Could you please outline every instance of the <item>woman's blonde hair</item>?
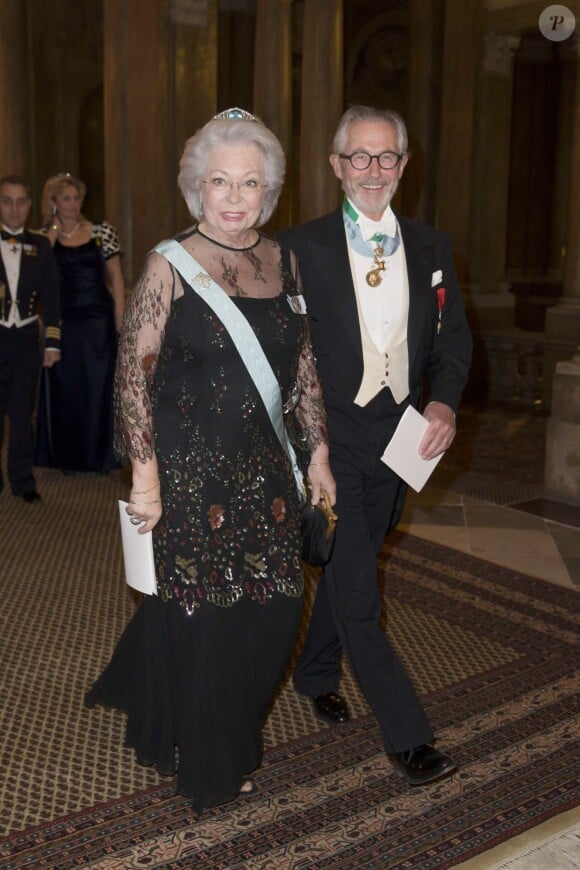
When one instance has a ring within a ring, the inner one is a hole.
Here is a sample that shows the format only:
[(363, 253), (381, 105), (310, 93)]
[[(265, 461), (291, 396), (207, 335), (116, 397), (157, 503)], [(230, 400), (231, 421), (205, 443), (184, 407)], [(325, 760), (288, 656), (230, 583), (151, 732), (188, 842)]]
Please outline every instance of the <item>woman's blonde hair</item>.
[(66, 187), (71, 186), (75, 187), (81, 198), (81, 205), (84, 200), (86, 192), (86, 185), (81, 180), (76, 178), (67, 172), (61, 172), (51, 177), (45, 182), (42, 193), (41, 202), (41, 218), (44, 226), (49, 226), (53, 218), (56, 198)]

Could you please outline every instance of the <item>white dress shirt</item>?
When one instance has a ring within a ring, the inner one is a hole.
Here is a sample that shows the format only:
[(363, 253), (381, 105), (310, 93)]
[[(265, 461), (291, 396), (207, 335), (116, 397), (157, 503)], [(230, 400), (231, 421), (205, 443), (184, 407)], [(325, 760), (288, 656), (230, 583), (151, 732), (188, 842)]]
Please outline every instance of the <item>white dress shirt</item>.
[[(19, 243), (10, 243), (8, 240), (0, 239), (0, 250), (5, 269), (10, 297), (12, 303), (17, 299), (17, 291), (19, 276), (22, 253), (22, 245)], [(18, 306), (11, 303), (7, 319), (0, 322), (4, 327), (20, 326), (20, 318)], [(2, 229), (9, 233), (18, 234), (24, 231), (24, 227), (14, 232), (4, 225), (2, 225)]]
[[(376, 232), (394, 237), (399, 232), (400, 243), (395, 253), (388, 257), (382, 256), (386, 263), (386, 270), (382, 273), (382, 281), (375, 287), (371, 287), (366, 281), (366, 276), (373, 267), (374, 260), (358, 253), (349, 246), (349, 254), (352, 273), (365, 323), (370, 336), (377, 349), (382, 351), (390, 344), (394, 331), (398, 329), (402, 317), (406, 319), (408, 312), (408, 296), (405, 277), (404, 249), (396, 218), (390, 206), (388, 206), (380, 221), (374, 221), (360, 214), (358, 218), (358, 223), (365, 240), (369, 240)], [(376, 247), (376, 242), (371, 242), (372, 247)]]

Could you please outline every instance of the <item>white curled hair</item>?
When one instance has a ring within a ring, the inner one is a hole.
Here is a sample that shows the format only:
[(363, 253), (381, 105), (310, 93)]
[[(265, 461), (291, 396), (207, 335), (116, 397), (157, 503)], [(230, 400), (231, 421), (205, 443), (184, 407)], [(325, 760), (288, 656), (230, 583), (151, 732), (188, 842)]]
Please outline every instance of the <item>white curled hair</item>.
[(277, 204), (284, 180), (286, 161), (282, 147), (276, 136), (259, 120), (231, 120), (213, 119), (206, 124), (186, 142), (180, 162), (178, 185), (192, 217), (197, 221), (202, 220), (201, 194), (201, 183), (206, 173), (211, 150), (218, 145), (230, 145), (253, 144), (259, 148), (263, 157), (264, 182), (267, 188), (263, 209), (256, 225), (261, 226), (270, 218)]

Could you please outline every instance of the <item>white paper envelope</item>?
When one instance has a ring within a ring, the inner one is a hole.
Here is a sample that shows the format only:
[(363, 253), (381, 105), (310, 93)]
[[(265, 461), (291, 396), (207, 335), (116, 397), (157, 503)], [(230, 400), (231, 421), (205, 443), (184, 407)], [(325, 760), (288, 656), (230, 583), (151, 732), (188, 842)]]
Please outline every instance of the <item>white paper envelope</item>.
[(152, 537), (152, 531), (145, 534), (138, 534), (139, 526), (130, 523), (130, 517), (126, 512), (127, 502), (118, 500), (122, 540), (125, 574), (127, 584), (138, 591), (150, 595), (157, 595), (157, 589)]
[(431, 459), (423, 459), (418, 452), (419, 445), (428, 426), (428, 422), (414, 407), (408, 406), (402, 416), (396, 429), (381, 458), (383, 462), (387, 465), (416, 491), (420, 492), (424, 485), (431, 475), (441, 458), (443, 454)]

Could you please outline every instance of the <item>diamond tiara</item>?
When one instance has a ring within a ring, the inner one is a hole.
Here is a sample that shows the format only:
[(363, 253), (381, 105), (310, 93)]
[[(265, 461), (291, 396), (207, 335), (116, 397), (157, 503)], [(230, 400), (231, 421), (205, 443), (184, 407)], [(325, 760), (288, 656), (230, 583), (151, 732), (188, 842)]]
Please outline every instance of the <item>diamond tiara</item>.
[(225, 110), (214, 116), (213, 120), (241, 120), (246, 121), (259, 122), (259, 119), (250, 113), (238, 107), (233, 107)]

